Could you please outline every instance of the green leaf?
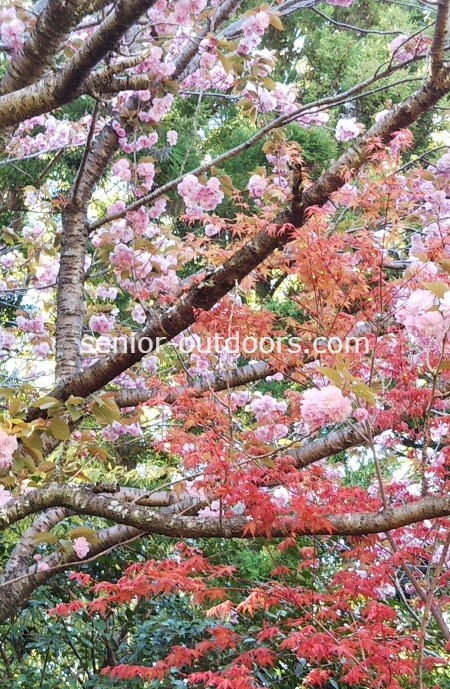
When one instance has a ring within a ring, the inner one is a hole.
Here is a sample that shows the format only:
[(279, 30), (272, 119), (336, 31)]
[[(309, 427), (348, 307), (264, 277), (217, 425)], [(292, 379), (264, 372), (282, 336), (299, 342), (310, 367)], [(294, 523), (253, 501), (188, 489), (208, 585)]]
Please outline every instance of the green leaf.
[(92, 545), (96, 544), (99, 540), (95, 530), (85, 526), (81, 526), (73, 529), (67, 533), (67, 537), (72, 541), (76, 538), (83, 537)]
[(318, 371), (333, 382), (336, 386), (341, 387), (342, 381), (340, 374), (335, 370), (326, 366), (322, 366), (317, 368)]
[(367, 385), (362, 382), (357, 382), (352, 385), (352, 392), (373, 406), (375, 405), (376, 397), (374, 393)]
[(69, 425), (62, 418), (56, 417), (52, 419), (50, 424), (49, 429), (53, 436), (57, 439), (62, 441), (66, 441), (70, 439), (71, 433)]
[(57, 544), (58, 540), (53, 534), (49, 533), (40, 533), (38, 534), (32, 538), (32, 540), (36, 545), (43, 544)]
[(270, 16), (270, 25), (278, 31), (283, 31), (284, 29), (281, 19), (277, 16), (272, 14)]
[(31, 406), (42, 410), (46, 410), (56, 406), (60, 405), (60, 401), (55, 398), (50, 396), (45, 396), (39, 399)]
[(98, 422), (102, 425), (107, 425), (116, 420), (117, 422), (121, 417), (121, 413), (119, 408), (115, 402), (111, 397), (102, 397), (97, 399), (93, 405), (91, 410)]
[(24, 445), (28, 448), (34, 450), (41, 453), (43, 449), (42, 440), (40, 436), (36, 431), (29, 436), (22, 436), (21, 439)]
[(426, 289), (439, 298), (443, 298), (445, 294), (450, 289), (445, 283), (438, 281), (433, 282), (426, 282), (422, 283), (422, 288)]

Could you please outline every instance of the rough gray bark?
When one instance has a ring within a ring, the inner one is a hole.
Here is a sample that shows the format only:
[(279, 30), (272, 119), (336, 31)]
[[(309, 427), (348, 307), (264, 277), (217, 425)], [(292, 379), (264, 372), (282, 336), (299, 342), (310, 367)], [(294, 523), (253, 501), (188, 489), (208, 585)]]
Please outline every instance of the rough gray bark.
[(22, 49), (11, 62), (0, 84), (0, 93), (5, 94), (24, 87), (35, 82), (46, 74), (47, 70), (54, 66), (54, 61), (57, 54), (62, 49), (70, 31), (76, 27), (79, 21), (89, 9), (90, 3), (77, 0), (49, 0), (41, 11), (36, 22), (35, 29), (26, 41)]
[[(247, 518), (237, 517), (220, 519), (178, 515), (127, 502), (114, 495), (99, 494), (91, 489), (77, 485), (61, 484), (54, 483), (33, 491), (8, 503), (0, 509), (0, 529), (2, 530), (26, 517), (50, 508), (63, 507), (79, 514), (95, 516), (130, 526), (145, 532), (179, 538), (242, 538), (244, 529), (248, 523)], [(295, 528), (296, 533), (307, 535), (322, 535), (359, 536), (385, 532), (421, 521), (450, 515), (450, 496), (429, 496), (403, 505), (378, 512), (339, 514), (330, 514), (323, 517), (328, 524), (312, 527), (308, 524)], [(281, 531), (273, 530), (272, 536), (283, 536), (290, 532), (287, 527)]]

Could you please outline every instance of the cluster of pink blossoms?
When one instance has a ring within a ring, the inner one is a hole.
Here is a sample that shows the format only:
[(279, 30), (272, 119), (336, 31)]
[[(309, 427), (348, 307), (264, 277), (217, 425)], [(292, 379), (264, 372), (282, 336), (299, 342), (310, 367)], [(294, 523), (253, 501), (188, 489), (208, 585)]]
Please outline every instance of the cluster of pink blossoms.
[(329, 114), (325, 111), (319, 111), (316, 107), (311, 109), (298, 117), (297, 121), (299, 125), (305, 128), (311, 126), (322, 126), (326, 124), (329, 120)]
[(285, 424), (279, 423), (274, 423), (276, 424), (271, 424), (259, 426), (255, 431), (255, 435), (261, 442), (268, 443), (274, 443), (285, 437), (289, 433), (289, 428)]
[[(157, 97), (153, 98), (152, 105), (148, 112), (140, 111), (139, 116), (139, 120), (146, 123), (150, 122), (155, 123), (159, 122), (168, 112), (171, 108), (174, 100), (174, 95), (169, 93), (160, 98)], [(152, 97), (150, 91), (139, 91), (140, 100), (144, 102)]]
[(418, 338), (423, 337), (433, 339), (437, 344), (441, 343), (450, 326), (450, 290), (446, 292), (444, 296), (440, 300), (428, 290), (424, 289), (416, 289), (411, 293), (407, 299), (402, 301), (399, 305), (400, 307), (397, 313), (397, 320), (405, 326), (405, 329), (408, 334)]
[(164, 54), (162, 48), (158, 46), (152, 46), (149, 50), (149, 52), (144, 60), (134, 69), (137, 74), (151, 74), (155, 80), (158, 79), (164, 79), (169, 77), (173, 74), (175, 67), (175, 63), (172, 61), (164, 62)]
[(260, 199), (264, 194), (269, 184), (268, 179), (258, 174), (255, 174), (250, 177), (248, 184), (248, 189), (251, 195), (255, 199)]
[(192, 15), (197, 16), (204, 10), (207, 4), (207, 0), (179, 0), (174, 6), (174, 10), (170, 20), (181, 25), (189, 25), (193, 19)]
[(14, 53), (21, 49), (25, 38), (25, 24), (20, 20), (14, 7), (5, 7), (0, 9), (0, 36), (3, 43)]
[(362, 129), (362, 125), (356, 121), (355, 117), (351, 118), (342, 118), (337, 122), (335, 135), (337, 140), (341, 142), (345, 142), (353, 139), (357, 137), (361, 134)]
[(295, 86), (276, 83), (275, 87), (270, 90), (262, 86), (248, 82), (242, 93), (243, 97), (251, 101), (255, 104), (258, 113), (265, 113), (277, 110), (283, 114), (290, 114), (296, 110), (296, 99), (298, 94), (298, 90)]
[(222, 202), (224, 195), (220, 187), (220, 182), (218, 178), (212, 176), (205, 185), (200, 184), (197, 177), (193, 174), (189, 174), (178, 184), (177, 189), (185, 204), (189, 215), (196, 217), (201, 217), (204, 211), (212, 211)]
[(244, 35), (239, 44), (238, 51), (241, 55), (249, 55), (261, 42), (263, 36), (270, 23), (270, 15), (266, 12), (260, 10), (254, 14), (248, 16), (242, 24), (242, 30)]
[(310, 430), (317, 430), (331, 424), (340, 423), (344, 421), (350, 416), (352, 409), (350, 398), (344, 396), (339, 388), (333, 385), (329, 385), (321, 389), (312, 389), (306, 390), (303, 394), (303, 399), (301, 403), (301, 411), (303, 420)]
[(390, 45), (390, 49), (397, 63), (402, 64), (418, 56), (426, 53), (429, 47), (429, 39), (426, 39), (422, 34), (409, 38), (406, 34), (401, 34), (392, 41)]
[(122, 424), (117, 421), (113, 421), (113, 422), (102, 430), (102, 435), (103, 439), (109, 442), (114, 442), (123, 436), (128, 434), (132, 437), (136, 438), (141, 437), (142, 431), (138, 423)]
[(90, 550), (90, 545), (85, 537), (76, 537), (72, 543), (73, 549), (76, 555), (80, 560), (86, 557)]
[(100, 334), (109, 334), (114, 327), (115, 323), (115, 317), (112, 315), (108, 317), (104, 314), (90, 316), (89, 327), (92, 332)]
[[(76, 147), (84, 144), (86, 140), (88, 131), (91, 124), (91, 116), (88, 115), (76, 122), (55, 118), (51, 113), (30, 118), (20, 125), (8, 145), (8, 150), (11, 154), (19, 157), (39, 152), (50, 151), (72, 146)], [(45, 129), (36, 134), (32, 134), (36, 127)], [(95, 131), (98, 131), (100, 125), (98, 124)]]
[(0, 427), (0, 469), (8, 469), (12, 466), (13, 454), (18, 446), (16, 437), (8, 434), (2, 429)]
[[(139, 162), (136, 167), (136, 172), (139, 177), (144, 179), (141, 185), (148, 193), (152, 188), (155, 175), (155, 168), (152, 162), (144, 161), (146, 162)], [(132, 172), (129, 161), (127, 159), (121, 158), (113, 165), (112, 171), (113, 175), (121, 181), (126, 182), (130, 181), (132, 177)]]
[(266, 395), (255, 397), (249, 405), (258, 422), (271, 420), (275, 413), (279, 413), (284, 414), (287, 408), (287, 405), (285, 401), (279, 401), (270, 395), (266, 394)]

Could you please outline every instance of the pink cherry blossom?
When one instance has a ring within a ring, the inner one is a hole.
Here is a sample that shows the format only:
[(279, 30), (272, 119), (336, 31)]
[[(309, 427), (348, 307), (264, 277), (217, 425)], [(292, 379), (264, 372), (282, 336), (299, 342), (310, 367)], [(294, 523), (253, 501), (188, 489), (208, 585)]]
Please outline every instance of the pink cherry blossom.
[(220, 504), (218, 500), (213, 500), (209, 506), (202, 509), (198, 511), (198, 516), (202, 518), (218, 518), (220, 514)]
[(220, 204), (224, 197), (224, 193), (220, 190), (220, 180), (214, 177), (212, 177), (208, 180), (206, 185), (201, 187), (197, 195), (197, 199), (201, 207), (206, 211), (212, 211)]
[(407, 62), (417, 56), (425, 53), (428, 49), (428, 42), (422, 34), (409, 38), (406, 34), (401, 34), (392, 41), (390, 45), (390, 49), (394, 57), (395, 61), (401, 64)]
[(151, 356), (147, 356), (142, 362), (142, 366), (143, 370), (147, 372), (147, 373), (154, 374), (156, 373), (158, 369), (158, 365), (159, 361), (157, 356), (153, 355)]
[(282, 508), (287, 506), (291, 502), (292, 496), (291, 492), (283, 486), (280, 486), (273, 491), (272, 495), (274, 504), (278, 507)]
[(37, 564), (36, 568), (38, 572), (48, 571), (50, 568), (47, 562), (44, 561), (41, 554), (34, 554), (33, 558)]
[(212, 177), (207, 181), (206, 185), (201, 185), (195, 175), (187, 174), (177, 187), (178, 192), (183, 199), (188, 209), (198, 209), (208, 211), (214, 210), (220, 204), (224, 197), (224, 195), (220, 188), (220, 182), (218, 178)]
[(397, 312), (397, 320), (401, 323), (403, 323), (408, 334), (418, 337), (424, 337), (431, 338), (438, 342), (442, 340), (450, 325), (449, 293), (447, 292), (442, 299), (440, 305), (440, 311), (433, 310), (439, 300), (429, 290), (419, 289), (415, 289), (406, 300), (401, 300)]
[(26, 318), (22, 316), (18, 316), (16, 319), (16, 322), (19, 329), (25, 332), (41, 335), (45, 333), (45, 328), (43, 316), (37, 316), (34, 318)]
[(132, 309), (131, 314), (132, 317), (135, 322), (141, 324), (145, 323), (146, 319), (146, 314), (142, 306), (138, 304)]
[(122, 158), (115, 163), (112, 168), (112, 173), (122, 181), (131, 181), (131, 175), (130, 164), (127, 159)]
[(114, 251), (110, 253), (110, 259), (112, 264), (116, 269), (121, 270), (128, 270), (132, 267), (134, 259), (134, 251), (123, 243), (119, 243), (115, 248)]
[(303, 394), (303, 399), (301, 403), (301, 411), (303, 419), (307, 426), (312, 430), (316, 430), (330, 424), (343, 422), (348, 418), (351, 413), (351, 403), (350, 399), (344, 396), (339, 388), (333, 385), (329, 385), (321, 389), (312, 389), (306, 390)]
[(263, 442), (268, 443), (273, 443), (279, 440), (287, 435), (289, 430), (285, 424), (278, 423), (280, 424), (275, 424), (263, 425), (258, 427), (255, 432), (256, 437)]
[(8, 434), (2, 429), (0, 427), (0, 469), (8, 469), (12, 466), (13, 454), (16, 449), (17, 449), (18, 445), (16, 437)]
[(21, 48), (23, 44), (25, 35), (25, 24), (18, 18), (14, 7), (0, 9), (0, 36), (3, 43), (15, 52)]
[(194, 353), (191, 356), (191, 365), (189, 370), (193, 375), (201, 377), (207, 377), (211, 376), (213, 372), (211, 367), (211, 363), (206, 356), (200, 356)]
[(167, 141), (170, 146), (174, 146), (177, 144), (178, 138), (178, 133), (174, 130), (169, 130), (166, 135)]
[(112, 316), (109, 317), (104, 314), (90, 316), (89, 326), (92, 331), (101, 334), (105, 334), (109, 333), (113, 329), (115, 322), (115, 318)]
[(239, 408), (245, 406), (249, 401), (249, 391), (238, 391), (240, 392), (230, 393), (230, 401), (234, 407)]
[(90, 545), (85, 537), (78, 537), (73, 540), (72, 546), (73, 544), (73, 549), (76, 555), (80, 559), (84, 559), (90, 550)]
[(194, 207), (197, 203), (197, 195), (201, 187), (196, 176), (188, 173), (184, 178), (177, 186), (178, 192), (183, 199), (186, 205), (190, 207)]
[(166, 208), (167, 204), (167, 199), (161, 196), (149, 210), (148, 214), (150, 219), (156, 219), (160, 217), (164, 212)]
[(154, 98), (152, 106), (148, 114), (150, 119), (156, 122), (160, 121), (170, 109), (172, 105), (174, 99), (173, 95), (169, 93), (165, 96), (161, 98)]
[(287, 408), (287, 403), (284, 401), (278, 401), (270, 395), (265, 395), (260, 397), (256, 397), (250, 404), (250, 409), (254, 414), (258, 422), (265, 420), (270, 420), (276, 412), (284, 413)]
[(95, 294), (99, 298), (105, 300), (110, 300), (114, 301), (116, 299), (118, 292), (117, 288), (106, 286), (108, 285), (101, 285), (96, 288)]
[(5, 330), (0, 329), (0, 350), (10, 350), (14, 347), (16, 343), (16, 339), (14, 334)]
[(0, 485), (0, 507), (4, 506), (6, 504), (12, 499), (12, 495), (9, 491), (5, 489), (3, 485)]
[(358, 422), (362, 423), (368, 419), (369, 418), (369, 414), (366, 409), (361, 407), (361, 408), (356, 409), (354, 412), (354, 416)]
[(336, 139), (341, 142), (345, 142), (355, 138), (359, 136), (362, 130), (362, 125), (357, 123), (356, 118), (342, 118), (337, 122), (336, 129)]
[(246, 18), (242, 24), (242, 29), (244, 36), (239, 43), (238, 52), (242, 55), (248, 55), (259, 45), (266, 30), (270, 24), (270, 15), (266, 12), (260, 10)]
[(32, 351), (34, 356), (38, 358), (47, 358), (47, 357), (50, 352), (50, 345), (46, 342), (45, 341), (37, 344), (33, 346), (33, 350)]
[(268, 184), (268, 180), (264, 177), (260, 175), (256, 174), (251, 176), (248, 183), (248, 187), (249, 191), (253, 198), (257, 199), (262, 197), (267, 188)]
[(205, 234), (207, 237), (211, 237), (216, 235), (220, 232), (220, 228), (215, 225), (215, 224), (211, 223), (207, 223), (205, 226), (204, 231), (205, 229)]

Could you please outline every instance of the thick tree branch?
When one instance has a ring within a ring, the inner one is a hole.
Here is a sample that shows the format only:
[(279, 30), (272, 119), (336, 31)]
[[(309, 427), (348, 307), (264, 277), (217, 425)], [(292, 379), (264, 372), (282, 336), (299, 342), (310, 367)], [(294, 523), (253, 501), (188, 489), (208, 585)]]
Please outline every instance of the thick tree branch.
[(70, 511), (64, 508), (56, 508), (47, 511), (37, 517), (29, 528), (25, 532), (18, 542), (10, 556), (3, 573), (0, 579), (0, 583), (21, 575), (28, 571), (29, 567), (29, 560), (36, 548), (35, 537), (43, 532), (48, 532), (55, 526), (71, 514)]
[(88, 234), (86, 210), (77, 204), (70, 203), (62, 212), (62, 230), (57, 300), (56, 341), (56, 382), (63, 382), (78, 372), (81, 367), (81, 358), (80, 347), (85, 309), (84, 296), (86, 244)]
[(139, 17), (154, 4), (154, 0), (119, 0), (114, 11), (102, 22), (94, 35), (88, 38), (72, 59), (69, 60), (59, 72), (43, 79), (36, 83), (0, 97), (0, 127), (5, 127), (16, 124), (28, 118), (44, 113), (61, 106), (75, 99), (84, 92), (83, 85), (85, 80), (93, 69), (107, 53), (115, 48), (117, 44)]
[(432, 44), (430, 51), (431, 63), (431, 74), (438, 77), (439, 71), (443, 68), (444, 62), (444, 51), (448, 36), (450, 0), (437, 0), (437, 13), (435, 27), (435, 31)]
[[(46, 559), (49, 570), (43, 571), (37, 571), (37, 566), (33, 566), (4, 578), (0, 583), (0, 623), (15, 615), (22, 606), (26, 604), (32, 594), (38, 587), (43, 585), (59, 572), (65, 571), (69, 566), (73, 569), (83, 564), (84, 559), (74, 563), (72, 554), (58, 552)], [(132, 527), (117, 525), (100, 531), (97, 535), (97, 541), (91, 545), (88, 559), (99, 557), (108, 550), (118, 547), (125, 542), (139, 536), (142, 532)], [(36, 548), (35, 543), (30, 553)]]
[[(161, 393), (165, 403), (172, 404), (177, 398), (186, 393), (199, 397), (206, 392), (212, 390), (216, 392), (239, 387), (265, 378), (276, 373), (276, 370), (264, 362), (259, 362), (255, 364), (251, 364), (234, 369), (226, 374), (216, 376), (212, 379), (206, 380), (200, 380), (191, 387), (187, 386), (179, 386), (170, 391), (167, 394)], [(153, 398), (158, 397), (160, 393), (155, 390), (123, 390), (114, 398), (119, 407), (133, 407), (147, 402)]]
[(49, 0), (42, 12), (38, 17), (35, 28), (20, 51), (12, 60), (1, 82), (0, 93), (5, 94), (24, 87), (35, 82), (44, 76), (47, 70), (52, 67), (56, 56), (63, 47), (68, 35), (86, 13), (90, 11), (90, 2), (82, 2), (78, 0)]
[[(243, 517), (220, 519), (170, 514), (133, 503), (128, 503), (116, 497), (96, 493), (90, 489), (75, 485), (64, 485), (55, 483), (36, 490), (9, 502), (0, 509), (0, 529), (4, 529), (26, 517), (50, 508), (64, 507), (79, 515), (83, 514), (107, 519), (119, 524), (124, 524), (149, 533), (181, 538), (241, 538), (248, 521)], [(376, 513), (370, 512), (325, 515), (323, 518), (326, 524), (312, 527), (308, 524), (294, 531), (306, 535), (322, 535), (359, 536), (371, 534), (383, 533), (418, 522), (450, 515), (450, 497), (438, 496), (428, 496), (416, 501)], [(290, 531), (286, 528), (272, 531), (272, 536), (284, 536)]]
[[(336, 431), (332, 431), (322, 438), (318, 438), (305, 444), (298, 449), (291, 450), (286, 454), (292, 457), (297, 468), (302, 468), (321, 460), (340, 453), (350, 448), (366, 444), (367, 443), (366, 432), (363, 425), (357, 425), (352, 428)], [(376, 428), (371, 432), (374, 437), (381, 433), (381, 429)]]
[[(117, 525), (97, 531), (95, 541), (91, 542), (89, 552), (85, 558), (74, 560), (71, 552), (57, 552), (43, 560), (49, 568), (39, 572), (36, 565), (29, 566), (28, 561), (36, 548), (33, 538), (42, 531), (47, 531), (72, 513), (63, 508), (55, 508), (37, 518), (24, 535), (20, 543), (13, 552), (0, 582), (0, 624), (12, 616), (27, 602), (33, 591), (50, 580), (53, 576), (70, 568), (74, 569), (89, 561), (96, 559), (130, 541), (139, 538), (144, 532), (129, 526)], [(153, 493), (141, 496), (143, 491), (124, 488), (119, 494), (127, 500), (132, 500), (137, 504), (152, 506), (165, 505), (160, 513), (168, 515), (191, 510), (196, 511), (198, 502), (191, 498), (172, 504), (175, 497), (170, 494)]]

